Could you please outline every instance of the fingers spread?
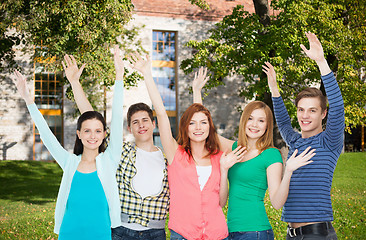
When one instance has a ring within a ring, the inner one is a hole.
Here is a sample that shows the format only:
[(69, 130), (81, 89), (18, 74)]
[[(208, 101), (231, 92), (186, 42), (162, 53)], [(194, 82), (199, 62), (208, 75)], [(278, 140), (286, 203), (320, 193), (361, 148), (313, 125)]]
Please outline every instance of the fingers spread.
[(137, 62), (142, 59), (141, 55), (136, 51), (130, 54), (130, 58), (133, 62)]
[(72, 61), (71, 62), (72, 65), (77, 65), (77, 63), (73, 55), (70, 55)]
[(82, 72), (86, 65), (86, 63), (85, 63), (80, 67), (79, 72)]
[[(303, 156), (308, 153), (308, 152), (311, 148), (311, 146), (307, 147), (299, 156)], [(315, 150), (315, 149), (314, 148), (314, 150)]]
[(67, 69), (71, 64), (71, 60), (68, 54), (67, 53), (64, 57), (64, 58), (66, 65)]
[(305, 54), (308, 50), (308, 49), (302, 44), (300, 44), (300, 48), (302, 49)]
[(291, 156), (290, 158), (294, 158), (298, 152), (298, 150), (296, 148), (295, 150)]
[(204, 70), (203, 75), (206, 76), (207, 74), (207, 67), (205, 67)]

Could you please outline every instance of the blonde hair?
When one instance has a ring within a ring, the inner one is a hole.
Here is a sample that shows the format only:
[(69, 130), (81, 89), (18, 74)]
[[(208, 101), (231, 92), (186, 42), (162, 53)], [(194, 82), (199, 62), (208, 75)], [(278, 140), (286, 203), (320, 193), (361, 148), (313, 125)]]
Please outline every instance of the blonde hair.
[(266, 115), (266, 119), (267, 125), (265, 133), (257, 140), (256, 144), (256, 148), (261, 152), (267, 149), (267, 148), (274, 147), (273, 140), (273, 117), (272, 112), (268, 105), (261, 101), (255, 101), (251, 102), (245, 107), (240, 119), (239, 130), (238, 145), (242, 146), (247, 147), (248, 143), (248, 141), (247, 136), (245, 131), (245, 127), (252, 112), (257, 109), (263, 109)]

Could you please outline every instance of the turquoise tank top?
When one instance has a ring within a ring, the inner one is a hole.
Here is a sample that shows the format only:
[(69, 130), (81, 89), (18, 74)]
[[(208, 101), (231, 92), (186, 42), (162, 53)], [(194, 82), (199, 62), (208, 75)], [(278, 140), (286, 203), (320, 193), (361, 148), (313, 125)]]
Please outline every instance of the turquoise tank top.
[(84, 239), (91, 240), (111, 240), (111, 226), (109, 214), (108, 203), (101, 183), (96, 171), (91, 173), (83, 173), (76, 171), (73, 178), (64, 216), (63, 218), (59, 235), (59, 240), (80, 240)]

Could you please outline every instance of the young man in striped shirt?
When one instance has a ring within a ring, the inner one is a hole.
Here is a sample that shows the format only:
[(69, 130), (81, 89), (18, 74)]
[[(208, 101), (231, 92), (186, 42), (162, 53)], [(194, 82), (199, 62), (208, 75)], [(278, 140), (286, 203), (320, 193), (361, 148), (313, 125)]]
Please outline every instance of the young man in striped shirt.
[[(326, 92), (328, 97), (329, 108), (328, 112), (326, 107), (326, 98), (319, 89), (313, 88), (307, 88), (299, 93), (295, 101), (297, 109), (297, 118), (301, 129), (301, 133), (295, 132), (291, 125), (291, 121), (277, 87), (276, 76), (273, 66), (268, 62), (262, 68), (267, 75), (269, 87), (271, 91), (276, 120), (282, 136), (289, 147), (289, 157), (296, 148), (300, 153), (310, 146), (316, 149), (316, 154), (312, 159), (312, 163), (302, 167), (293, 172), (290, 184), (288, 197), (283, 209), (282, 220), (288, 223), (287, 238), (292, 240), (305, 239), (337, 239), (335, 231), (331, 223), (333, 220), (333, 214), (330, 194), (334, 170), (338, 159), (343, 147), (344, 121), (344, 106), (342, 96), (335, 77), (328, 64), (325, 58), (321, 43), (313, 33), (307, 32), (306, 35), (310, 44), (310, 48), (308, 51), (302, 44), (301, 47), (307, 56), (316, 62), (319, 68)], [(322, 121), (329, 112), (325, 131), (322, 127)]]

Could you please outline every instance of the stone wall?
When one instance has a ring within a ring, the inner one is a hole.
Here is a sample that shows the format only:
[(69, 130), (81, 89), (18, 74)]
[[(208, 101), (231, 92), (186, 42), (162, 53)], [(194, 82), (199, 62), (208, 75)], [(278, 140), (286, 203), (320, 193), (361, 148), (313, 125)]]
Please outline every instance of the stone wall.
[[(32, 159), (33, 151), (33, 124), (25, 103), (16, 89), (16, 87), (12, 80), (15, 78), (13, 73), (10, 73), (5, 71), (0, 74), (1, 85), (0, 83), (0, 154), (0, 160), (23, 160)], [(33, 85), (32, 74), (33, 66), (30, 61), (29, 55), (16, 51), (16, 60), (22, 69), (21, 71), (23, 75), (27, 77), (28, 86), (32, 92), (33, 90)]]

